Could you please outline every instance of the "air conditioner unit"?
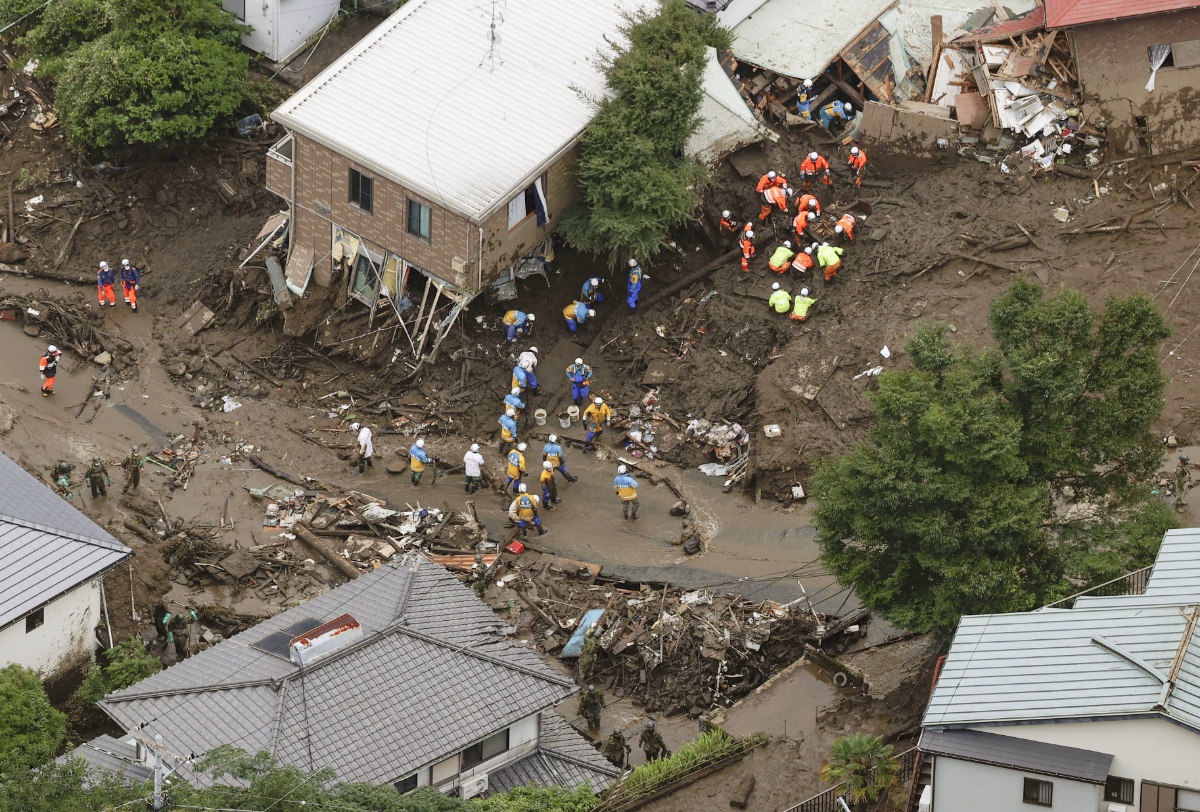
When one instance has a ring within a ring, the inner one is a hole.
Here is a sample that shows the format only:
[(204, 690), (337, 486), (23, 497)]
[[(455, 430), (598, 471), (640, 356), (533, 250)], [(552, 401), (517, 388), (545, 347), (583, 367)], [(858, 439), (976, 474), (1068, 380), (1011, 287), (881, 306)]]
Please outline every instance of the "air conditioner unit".
[(1126, 804), (1122, 804), (1111, 803), (1107, 805), (1107, 812), (1128, 812), (1129, 808)]
[(461, 782), (460, 787), (460, 796), (464, 801), (480, 795), (488, 790), (489, 783), (487, 774), (473, 776)]
[(466, 271), (467, 261), (459, 256), (454, 256), (451, 261), (452, 270), (456, 273), (460, 274)]
[(930, 812), (933, 801), (933, 791), (932, 786), (926, 785), (922, 790), (919, 800), (918, 812)]

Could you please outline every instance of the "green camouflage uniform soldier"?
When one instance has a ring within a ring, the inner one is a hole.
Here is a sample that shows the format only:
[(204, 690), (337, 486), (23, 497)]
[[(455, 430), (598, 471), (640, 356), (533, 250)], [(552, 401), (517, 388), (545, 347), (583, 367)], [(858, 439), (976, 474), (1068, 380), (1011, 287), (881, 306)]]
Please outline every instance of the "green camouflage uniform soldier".
[(69, 501), (74, 497), (70, 490), (70, 474), (75, 468), (74, 464), (60, 460), (51, 469), (56, 491), (64, 498)]
[(583, 645), (577, 663), (579, 677), (580, 681), (588, 681), (594, 673), (598, 654), (600, 650), (600, 641), (590, 628), (585, 636)]
[(1184, 500), (1191, 483), (1189, 467), (1188, 468), (1189, 458), (1185, 455), (1180, 454), (1177, 466), (1174, 473), (1175, 481), (1175, 511), (1182, 514), (1186, 508)]
[(613, 765), (620, 769), (624, 769), (627, 765), (631, 748), (622, 733), (615, 729), (605, 743), (602, 753)]
[(121, 462), (121, 467), (125, 474), (126, 480), (121, 493), (127, 493), (131, 490), (136, 490), (140, 484), (140, 472), (144, 464), (143, 460), (137, 448), (132, 447), (129, 456)]
[(93, 455), (91, 464), (84, 474), (85, 482), (90, 486), (92, 498), (96, 498), (102, 496), (107, 497), (106, 484), (111, 486), (111, 479), (108, 474), (106, 468), (98, 455)]
[(649, 719), (639, 735), (639, 743), (645, 755), (646, 760), (650, 761), (670, 756), (670, 752), (666, 748), (660, 733), (656, 730), (655, 720)]
[(601, 721), (601, 715), (604, 705), (604, 698), (601, 692), (594, 686), (588, 686), (580, 695), (578, 710), (579, 716), (584, 719), (589, 730), (595, 732), (599, 730)]

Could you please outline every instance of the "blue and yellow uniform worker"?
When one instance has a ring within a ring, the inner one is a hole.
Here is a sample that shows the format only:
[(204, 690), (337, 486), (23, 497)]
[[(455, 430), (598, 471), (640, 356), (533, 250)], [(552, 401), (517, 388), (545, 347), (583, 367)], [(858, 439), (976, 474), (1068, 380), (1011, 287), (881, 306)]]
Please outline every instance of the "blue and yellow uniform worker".
[(571, 396), (575, 405), (581, 405), (589, 396), (590, 388), (593, 372), (589, 365), (585, 364), (581, 358), (576, 358), (574, 362), (566, 368), (566, 375), (571, 383)]
[(819, 114), (820, 123), (828, 130), (834, 120), (845, 121), (850, 121), (853, 117), (853, 108), (851, 104), (835, 100), (821, 107)]
[(524, 442), (520, 442), (516, 447), (508, 452), (506, 460), (506, 479), (501, 491), (503, 493), (507, 492), (510, 485), (517, 486), (527, 473), (524, 452), (527, 447)]
[(604, 283), (604, 279), (593, 277), (585, 281), (582, 286), (581, 293), (581, 300), (586, 304), (590, 305), (604, 301), (604, 295), (600, 290), (600, 286)]
[(532, 524), (537, 528), (539, 535), (544, 535), (548, 532), (543, 528), (541, 520), (538, 514), (539, 506), (538, 497), (527, 493), (527, 486), (523, 483), (517, 488), (517, 496), (510, 506), (509, 517), (515, 524), (522, 536), (527, 535), (528, 526)]
[(526, 334), (530, 332), (535, 318), (533, 314), (529, 314), (516, 310), (510, 310), (505, 313), (502, 320), (505, 328), (506, 338), (507, 342), (513, 342), (518, 335)]
[(511, 408), (507, 408), (504, 414), (500, 417), (498, 421), (501, 427), (500, 449), (502, 454), (507, 453), (508, 448), (513, 444), (518, 443), (518, 427), (515, 410)]
[(561, 501), (558, 497), (557, 484), (554, 477), (554, 471), (552, 463), (546, 460), (543, 464), (543, 469), (540, 476), (540, 482), (542, 490), (542, 502), (545, 506), (547, 510), (553, 509), (553, 505)]
[(555, 434), (550, 434), (543, 448), (543, 461), (551, 463), (552, 468), (562, 472), (568, 482), (576, 482), (579, 477), (573, 476), (569, 473), (565, 464), (565, 453), (563, 448)]
[(418, 487), (426, 466), (435, 460), (424, 450), (425, 442), (423, 438), (418, 438), (414, 444), (409, 448), (409, 464), (411, 480), (414, 487)]
[(617, 475), (614, 480), (614, 490), (623, 503), (623, 515), (625, 520), (636, 520), (640, 502), (638, 498), (638, 483), (632, 476), (628, 475), (628, 468), (624, 465), (620, 465), (617, 471)]
[(641, 290), (643, 279), (646, 278), (636, 259), (631, 258), (628, 261), (629, 268), (627, 280), (627, 303), (630, 309), (636, 309), (638, 298)]
[(509, 409), (515, 412), (514, 419), (519, 420), (522, 412), (526, 407), (525, 403), (521, 398), (521, 388), (513, 386), (509, 394), (503, 398), (506, 409), (506, 415)]
[(576, 300), (573, 301), (563, 309), (563, 315), (566, 326), (570, 333), (574, 334), (580, 326), (584, 324), (587, 318), (595, 316), (595, 311), (589, 308), (582, 302)]
[(612, 414), (611, 408), (605, 404), (602, 398), (597, 397), (592, 404), (585, 409), (582, 416), (587, 431), (586, 442), (590, 445), (601, 436), (605, 428), (609, 425)]

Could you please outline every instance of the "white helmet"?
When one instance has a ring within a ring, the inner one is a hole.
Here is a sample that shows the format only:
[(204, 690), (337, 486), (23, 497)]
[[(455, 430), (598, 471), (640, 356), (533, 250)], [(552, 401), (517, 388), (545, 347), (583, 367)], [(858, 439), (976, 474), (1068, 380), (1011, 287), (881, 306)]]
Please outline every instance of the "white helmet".
[(105, 261), (100, 261), (99, 266), (102, 269), (107, 270), (109, 267), (108, 263)]
[(603, 405), (604, 403), (603, 399), (600, 397), (596, 397), (594, 401), (595, 405)]
[(785, 187), (784, 188), (785, 194), (790, 197), (790, 196), (794, 195), (794, 190), (789, 186)]
[(617, 472), (619, 474), (626, 474), (628, 469), (626, 465), (623, 464), (618, 467)]
[(840, 234), (844, 233), (844, 227), (840, 224), (835, 226), (835, 233)]
[(851, 148), (850, 153), (855, 156), (859, 155), (860, 151), (858, 147), (857, 148), (856, 146)]
[(576, 358), (574, 361), (575, 364), (579, 365), (583, 364), (583, 362), (582, 358)]
[(752, 231), (746, 231), (745, 233), (744, 231), (745, 238), (749, 239), (753, 239), (754, 237), (754, 232)]
[(424, 448), (425, 444), (425, 442), (423, 438), (418, 438), (416, 441), (415, 445), (419, 448)]
[(827, 242), (822, 242), (820, 245), (820, 247), (829, 247), (829, 243)]
[(553, 468), (553, 463), (549, 461), (544, 461), (543, 466), (544, 470), (552, 470)]
[(813, 247), (812, 246), (808, 246), (804, 248), (804, 252), (811, 255), (813, 251)]
[(817, 207), (818, 203), (817, 199), (815, 197), (811, 197), (808, 201), (807, 206), (811, 209)]
[(48, 353), (53, 354), (58, 352), (58, 348), (54, 345), (49, 345), (48, 348)]
[(506, 416), (511, 417), (515, 417), (516, 413), (514, 409), (510, 407), (506, 409)]
[(122, 259), (120, 264), (124, 267), (129, 267), (131, 262), (127, 259)]
[(527, 314), (527, 318), (529, 322), (531, 322), (535, 321), (535, 316), (532, 314)]
[(524, 483), (520, 483), (518, 487), (518, 492), (521, 493), (526, 493), (527, 491), (527, 485)]
[(632, 258), (631, 257), (628, 261), (629, 268), (630, 267), (636, 267), (637, 263), (636, 259)]
[(522, 442), (518, 444), (517, 449), (519, 452), (523, 452), (528, 449), (527, 448), (527, 444), (523, 442)]
[(589, 308), (587, 312), (588, 317), (594, 317), (596, 314), (595, 310)]
[(815, 221), (816, 217), (815, 213), (810, 211), (806, 215), (806, 219), (811, 222)]
[(813, 81), (810, 79), (805, 79), (803, 83), (804, 87), (807, 88), (811, 89), (813, 86)]
[(551, 443), (556, 443), (557, 441), (557, 436), (554, 434), (550, 434), (547, 440)]
[(478, 453), (480, 448), (478, 444), (473, 443), (470, 447), (470, 451), (473, 452)]
[(818, 159), (819, 155), (816, 151), (812, 151), (814, 152), (809, 153), (809, 159), (814, 161)]
[(535, 345), (534, 347), (530, 347), (528, 351), (531, 353), (536, 354), (540, 351), (538, 349)]
[(800, 294), (801, 292), (801, 296), (807, 296), (809, 292), (807, 288), (802, 288)]
[(361, 424), (357, 422), (355, 422), (350, 425), (351, 430), (356, 431), (360, 429)]
[(521, 393), (521, 389), (518, 387), (513, 387), (511, 390), (510, 394), (514, 395), (518, 395)]
[(772, 284), (772, 291), (776, 291), (780, 289), (780, 284), (777, 282)]
[(777, 173), (773, 170), (769, 170), (771, 171), (768, 171), (767, 176), (769, 179), (773, 179), (777, 177)]
[(590, 284), (593, 286), (597, 286), (601, 283), (600, 282), (599, 278), (594, 277), (590, 279)]
[(844, 111), (847, 113), (852, 113), (853, 111), (853, 106), (848, 103), (844, 105)]
[(722, 213), (722, 217), (727, 218), (731, 217), (731, 212), (728, 210), (723, 210)]
[(790, 249), (792, 245), (790, 241), (785, 240), (783, 243), (783, 246)]

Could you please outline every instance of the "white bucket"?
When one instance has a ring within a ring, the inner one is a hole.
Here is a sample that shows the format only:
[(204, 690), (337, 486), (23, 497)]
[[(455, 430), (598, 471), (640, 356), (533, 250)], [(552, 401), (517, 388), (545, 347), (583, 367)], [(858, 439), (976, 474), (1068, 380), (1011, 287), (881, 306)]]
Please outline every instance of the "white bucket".
[(533, 414), (536, 425), (543, 426), (547, 423), (547, 413), (545, 409), (540, 408), (535, 410)]
[(565, 429), (570, 427), (572, 422), (570, 417), (567, 412), (562, 412), (558, 414), (558, 419), (561, 427)]
[(567, 406), (567, 414), (572, 421), (579, 421), (580, 412), (579, 407), (575, 405)]

